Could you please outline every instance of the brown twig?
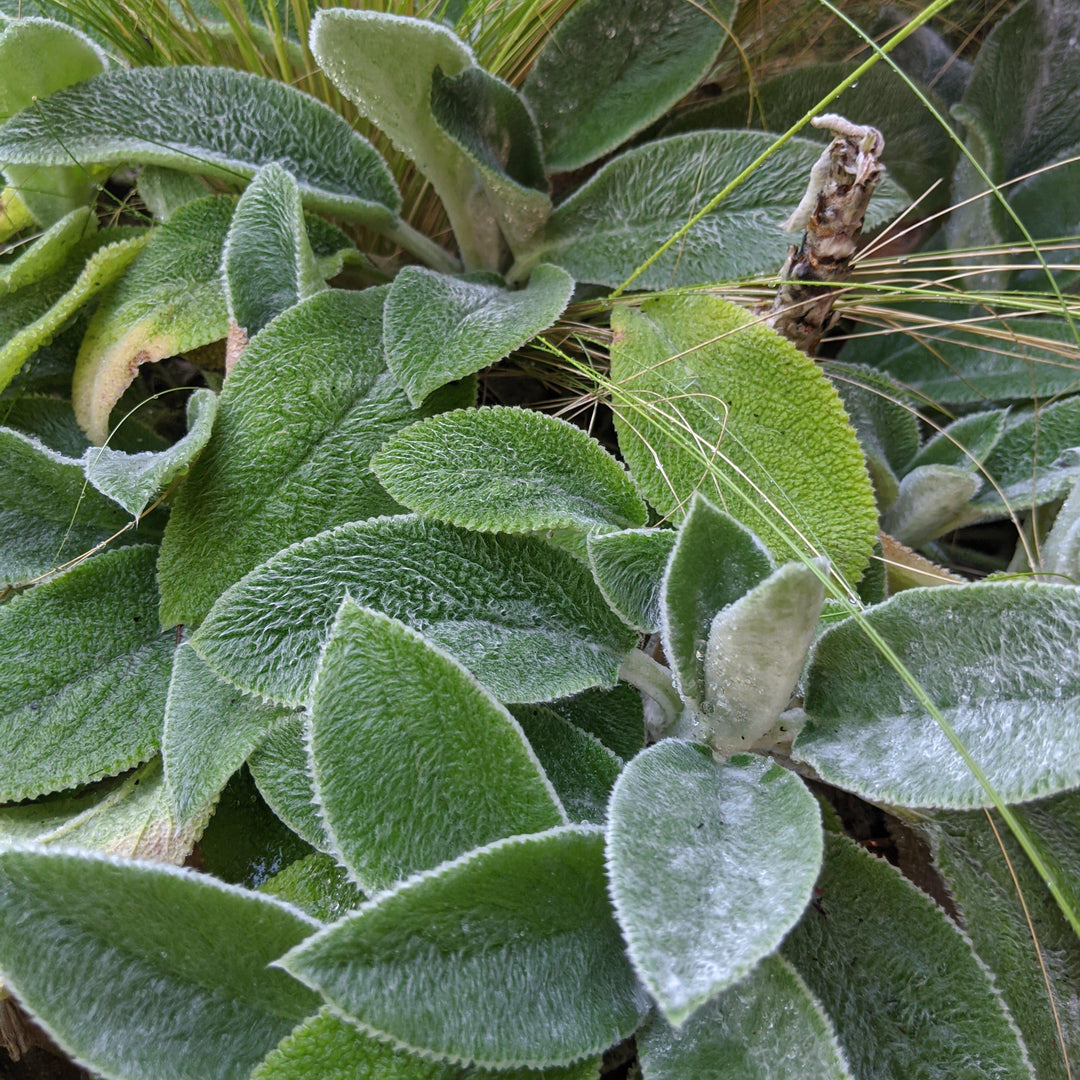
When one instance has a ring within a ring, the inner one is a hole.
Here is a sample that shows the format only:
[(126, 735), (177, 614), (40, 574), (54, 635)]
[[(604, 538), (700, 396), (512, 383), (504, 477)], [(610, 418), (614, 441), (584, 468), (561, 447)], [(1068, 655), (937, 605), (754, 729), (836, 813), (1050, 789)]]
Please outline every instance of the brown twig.
[(885, 144), (881, 133), (873, 127), (856, 125), (837, 115), (827, 114), (813, 118), (812, 125), (832, 131), (835, 137), (812, 168), (808, 191), (784, 226), (789, 233), (804, 229), (801, 245), (793, 245), (781, 273), (782, 281), (767, 322), (807, 354), (812, 356), (825, 333), (836, 319), (832, 309), (837, 293), (835, 285), (848, 279), (869, 200), (884, 170), (879, 159)]

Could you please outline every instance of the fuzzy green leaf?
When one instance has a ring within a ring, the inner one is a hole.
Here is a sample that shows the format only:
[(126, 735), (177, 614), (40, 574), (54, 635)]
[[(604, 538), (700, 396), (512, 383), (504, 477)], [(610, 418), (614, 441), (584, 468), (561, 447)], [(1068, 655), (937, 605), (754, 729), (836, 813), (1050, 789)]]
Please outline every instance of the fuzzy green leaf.
[[(632, 149), (615, 158), (555, 210), (533, 252), (512, 274), (515, 278), (540, 260), (563, 266), (576, 280), (616, 287), (629, 277), (653, 250), (671, 238), (710, 197), (721, 190), (772, 144), (775, 136), (748, 131), (711, 131), (673, 136)], [(793, 238), (780, 227), (802, 198), (811, 169), (821, 152), (821, 144), (794, 137), (634, 281), (634, 288), (655, 290), (779, 271)], [(907, 204), (906, 196), (886, 178), (879, 184), (864, 224), (868, 231), (899, 213)]]
[[(470, 1066), (435, 1062), (406, 1051), (366, 1034), (327, 1008), (308, 1019), (286, 1038), (253, 1073), (251, 1080), (356, 1080), (359, 1076), (366, 1080), (496, 1080), (490, 1072)], [(499, 1070), (498, 1080), (597, 1080), (600, 1062), (594, 1058), (561, 1068), (545, 1068), (542, 1072), (526, 1069)]]
[[(107, 64), (105, 56), (97, 46), (79, 31), (49, 19), (27, 18), (0, 22), (0, 121), (5, 121), (22, 109), (34, 107), (58, 89), (89, 78), (103, 71)], [(93, 173), (80, 162), (73, 164), (70, 156), (48, 168), (39, 167), (39, 163), (14, 165), (6, 153), (0, 153), (5, 174), (35, 218), (43, 225), (52, 225), (74, 210), (91, 202)]]
[(977, 470), (1004, 433), (1007, 416), (1007, 410), (991, 410), (967, 415), (945, 426), (931, 438), (927, 442), (910, 462), (911, 469), (926, 465), (940, 465), (961, 467), (973, 471)]
[[(910, 589), (863, 614), (943, 714), (1003, 800), (1017, 803), (1080, 786), (1080, 765), (1070, 742), (1080, 713), (1080, 658), (1075, 647), (1080, 617), (1080, 596), (1069, 586), (999, 582), (952, 588)], [(805, 708), (809, 719), (795, 743), (796, 757), (811, 764), (823, 779), (874, 801), (914, 807), (968, 808), (991, 805), (989, 798), (937, 724), (855, 622), (851, 619), (825, 633), (817, 644), (807, 675)]]
[(576, 726), (594, 736), (623, 760), (630, 760), (645, 744), (645, 727), (641, 693), (623, 682), (611, 689), (590, 689), (571, 697), (549, 703), (547, 707)]
[(179, 208), (208, 194), (208, 189), (205, 183), (197, 177), (175, 169), (156, 165), (146, 165), (141, 168), (137, 180), (138, 195), (158, 222), (167, 222)]
[(249, 759), (248, 766), (252, 777), (265, 802), (285, 825), (313, 847), (328, 854), (333, 850), (315, 802), (314, 783), (311, 774), (307, 743), (307, 723), (303, 715), (290, 715), (277, 722), (270, 730)]
[(0, 808), (0, 845), (29, 842), (37, 846), (76, 847), (125, 858), (179, 864), (187, 858), (212, 813), (212, 806), (206, 801), (181, 824), (171, 814), (160, 759), (156, 758), (120, 777), (110, 778), (74, 791), (67, 791), (31, 802)]
[(223, 590), (281, 549), (334, 525), (396, 511), (399, 507), (368, 471), (369, 458), (388, 436), (422, 416), (472, 401), (471, 385), (455, 386), (431, 400), (423, 411), (413, 410), (386, 369), (382, 355), (382, 311), (385, 289), (369, 289), (359, 292), (328, 290), (303, 301), (274, 321), (250, 343), (223, 386), (217, 423), (207, 448), (178, 493), (164, 540), (159, 572), (163, 595), (162, 624), (197, 625)]
[(541, 706), (515, 706), (511, 711), (519, 723), (565, 809), (570, 822), (604, 824), (610, 791), (622, 767), (622, 760), (597, 738), (549, 708)]
[(0, 977), (78, 1063), (116, 1080), (244, 1080), (265, 1054), (318, 1004), (316, 997), (282, 972), (266, 965), (302, 940), (319, 924), (280, 902), (218, 883), (210, 877), (154, 864), (121, 862), (99, 857), (13, 848), (0, 854)]
[(895, 501), (899, 488), (899, 477), (903, 475), (919, 448), (920, 435), (916, 411), (907, 392), (884, 373), (862, 365), (834, 362), (821, 365), (840, 396), (864, 453), (879, 508), (884, 510)]
[(243, 334), (245, 343), (277, 315), (325, 287), (306, 232), (300, 190), (294, 178), (278, 164), (267, 164), (257, 172), (236, 206), (222, 253), (222, 268), (229, 318)]
[[(948, 206), (948, 184), (958, 152), (948, 132), (890, 66), (883, 62), (866, 72), (830, 106), (843, 115), (875, 127), (886, 135), (882, 160), (889, 174), (913, 200), (922, 197), (936, 181), (939, 187), (919, 202), (919, 212), (927, 215)], [(753, 101), (745, 91), (705, 100), (678, 111), (660, 130), (661, 136), (711, 128), (721, 129), (751, 127), (782, 133), (811, 110), (853, 70), (855, 64), (840, 62), (801, 67), (754, 85)], [(916, 87), (947, 118), (949, 108), (933, 89), (916, 83)]]
[[(1080, 982), (1080, 959), (1075, 936), (1040, 877), (1007, 828), (995, 815), (993, 828), (983, 812), (937, 812), (921, 827), (933, 849), (934, 862), (945, 880), (977, 953), (994, 974), (996, 983), (1023, 1034), (1039, 1080), (1068, 1080), (1067, 1059), (1075, 1070), (1080, 1061), (1080, 1017), (1071, 1006)], [(1067, 862), (1068, 876), (1080, 882), (1080, 795), (1074, 792), (1021, 808), (1017, 812), (1029, 834)], [(1035, 929), (1041, 956), (1032, 937), (1032, 925)], [(1054, 1008), (1048, 997), (1047, 980), (1054, 998)]]
[(644, 1080), (681, 1080), (737, 1077), (776, 1080), (852, 1080), (828, 1016), (793, 968), (778, 955), (763, 959), (747, 979), (712, 999), (676, 1031), (656, 1014), (636, 1037)]
[(211, 391), (201, 389), (194, 392), (187, 402), (188, 433), (166, 451), (131, 454), (105, 447), (91, 447), (83, 454), (83, 467), (87, 478), (92, 485), (137, 518), (157, 495), (188, 470), (209, 439), (217, 411), (218, 399)]
[(997, 486), (987, 485), (973, 501), (972, 507), (964, 514), (967, 519), (1002, 517), (1021, 507), (1032, 508), (1065, 496), (1080, 477), (1080, 397), (1073, 397), (1031, 410), (1016, 410), (1007, 417), (1002, 435), (984, 459), (983, 468)]
[(522, 89), (539, 123), (549, 173), (576, 169), (608, 153), (663, 114), (705, 77), (725, 40), (736, 5), (734, 0), (727, 0), (701, 7), (676, 0), (585, 0), (563, 16), (541, 50)]
[(809, 565), (787, 563), (742, 597), (716, 614), (709, 631), (704, 668), (705, 680), (701, 725), (707, 741), (722, 754), (749, 747), (776, 726), (794, 691), (816, 631), (825, 596), (824, 577), (829, 569), (824, 560), (815, 560)]
[[(91, 550), (131, 522), (121, 509), (87, 484), (81, 463), (51, 451), (34, 439), (4, 427), (0, 432), (0, 538), (0, 582), (9, 583), (27, 582)], [(119, 543), (131, 543), (136, 537), (133, 530), (118, 539)]]
[(882, 517), (882, 527), (891, 536), (901, 543), (913, 548), (920, 547), (955, 527), (954, 523), (983, 485), (982, 477), (965, 467), (931, 464), (918, 466), (906, 475), (900, 483), (896, 499)]
[[(49, 448), (69, 458), (82, 459), (90, 444), (77, 422), (70, 402), (45, 393), (19, 390), (17, 397), (0, 398), (0, 416), (7, 426), (39, 440)], [(153, 414), (146, 410), (128, 416), (125, 422), (116, 429), (110, 442), (110, 447), (130, 454), (168, 450), (170, 443), (152, 428)], [(72, 329), (81, 329), (76, 322)]]
[(131, 235), (132, 229), (105, 230), (75, 246), (62, 268), (43, 281), (31, 284), (5, 298), (0, 313), (0, 389), (6, 387), (27, 360), (56, 336), (70, 319), (91, 299), (121, 276), (146, 244), (148, 234)]
[(79, 242), (94, 234), (97, 230), (97, 220), (89, 207), (81, 207), (70, 212), (53, 224), (14, 259), (0, 264), (0, 293), (16, 291), (28, 285), (32, 285), (61, 270), (72, 248)]
[(1080, 375), (1064, 350), (1075, 341), (1070, 325), (1063, 319), (1027, 319), (997, 320), (992, 324), (993, 335), (966, 327), (935, 326), (914, 336), (878, 335), (849, 340), (841, 355), (843, 360), (878, 367), (915, 393), (941, 405), (957, 405), (1051, 397), (1080, 389)]
[(586, 532), (644, 525), (647, 511), (624, 468), (592, 438), (574, 424), (530, 410), (496, 407), (447, 413), (412, 426), (392, 437), (372, 459), (371, 469), (393, 497), (415, 513), (476, 531), (518, 533), (562, 528)]
[(800, 551), (827, 557), (837, 574), (855, 584), (867, 564), (876, 535), (877, 513), (861, 450), (835, 389), (811, 360), (740, 307), (718, 298), (703, 295), (664, 298), (646, 302), (641, 309), (622, 307), (613, 312), (612, 376), (624, 394), (632, 394), (640, 403), (632, 418), (614, 418), (623, 453), (641, 493), (662, 513), (680, 515), (698, 489), (748, 527), (784, 562)]
[(587, 570), (571, 556), (533, 537), (468, 533), (443, 524), (404, 515), (338, 526), (289, 548), (257, 568), (221, 596), (192, 640), (196, 649), (220, 674), (244, 688), (286, 704), (305, 704), (318, 658), (344, 595), (405, 622), (456, 657), (500, 700), (522, 702), (545, 700), (596, 685), (613, 685), (620, 662), (634, 645), (635, 635), (610, 612)]
[(676, 542), (676, 531), (665, 529), (634, 529), (609, 533), (594, 533), (589, 535), (587, 545), (589, 561), (595, 580), (614, 611), (630, 625), (644, 632), (655, 633), (660, 629), (662, 618), (662, 580), (668, 560)]
[(158, 599), (153, 574), (156, 548), (142, 545), (101, 554), (0, 607), (0, 684), (6, 688), (0, 710), (0, 732), (5, 748), (5, 767), (0, 780), (0, 801), (18, 800), (52, 792), (114, 774), (148, 759), (158, 747), (174, 644), (172, 634), (162, 635), (153, 613)]
[(229, 197), (210, 197), (184, 206), (166, 224), (154, 230), (142, 251), (117, 286), (105, 297), (92, 318), (78, 355), (72, 385), (72, 398), (78, 420), (94, 443), (103, 444), (109, 434), (109, 415), (143, 363), (154, 362), (224, 338), (227, 331), (227, 314), (220, 274), (222, 251), (235, 202)]
[(261, 884), (260, 890), (294, 905), (323, 922), (332, 922), (360, 907), (365, 898), (344, 869), (330, 856), (321, 852), (314, 852), (296, 860)]
[(251, 177), (263, 165), (276, 161), (297, 179), (307, 206), (379, 227), (394, 223), (401, 201), (387, 166), (367, 141), (328, 106), (284, 83), (228, 68), (165, 66), (115, 70), (55, 93), (0, 126), (0, 162), (25, 165), (92, 164), (154, 164), (239, 183)]
[(470, 48), (445, 27), (424, 20), (374, 11), (338, 9), (318, 11), (311, 25), (310, 44), (313, 55), (332, 83), (404, 153), (430, 182), (442, 202), (461, 248), (466, 269), (496, 267), (501, 239), (487, 197), (477, 189), (477, 175), (472, 160), (437, 124), (431, 107), (434, 72), (451, 78), (475, 63)]
[(539, 832), (567, 823), (560, 801), (517, 722), (456, 660), (401, 623), (346, 599), (340, 608), (320, 662), (313, 694), (310, 749), (317, 800), (331, 844), (366, 893), (376, 893), (419, 871), (427, 870), (483, 845), (508, 836)]
[(709, 750), (673, 739), (664, 739), (630, 762), (615, 785), (610, 804), (607, 855), (611, 892), (632, 963), (668, 1020), (678, 1026), (718, 993), (745, 976), (764, 957), (774, 951), (809, 901), (822, 858), (821, 824), (816, 802), (799, 777), (764, 759), (739, 756), (728, 761), (715, 761)]
[(413, 879), (318, 934), (280, 961), (285, 968), (321, 991), (331, 1004), (357, 1019), (365, 1029), (429, 1056), (493, 1067), (563, 1065), (597, 1053), (633, 1032), (647, 1004), (628, 965), (604, 884), (602, 832), (589, 826), (567, 826), (541, 834), (502, 840)]
[(1080, 483), (1078, 483), (1063, 503), (1054, 520), (1052, 528), (1039, 550), (1039, 568), (1045, 575), (1054, 575), (1046, 579), (1054, 583), (1080, 584)]
[(185, 822), (204, 804), (212, 802), (282, 714), (282, 709), (261, 704), (218, 678), (186, 643), (177, 649), (165, 708), (162, 754), (171, 803), (179, 819)]
[(490, 281), (454, 277), (419, 267), (405, 267), (394, 280), (386, 304), (384, 326), (387, 364), (415, 406), (444, 383), (467, 376), (501, 360), (554, 323), (569, 302), (575, 283), (563, 270), (553, 266), (537, 266), (525, 288), (514, 293)]
[(680, 529), (663, 578), (661, 603), (664, 650), (673, 672), (676, 686), (684, 700), (699, 706), (706, 698), (705, 666), (707, 641), (714, 618), (725, 607), (735, 602), (765, 579), (773, 570), (772, 561), (756, 536), (733, 518), (713, 506), (698, 494), (692, 500), (689, 512)]
[[(1080, 113), (1080, 68), (1075, 61), (1075, 43), (1080, 32), (1080, 13), (1069, 4), (1047, 4), (1031, 1), (1019, 4), (998, 22), (980, 50), (961, 104), (953, 111), (965, 124), (968, 145), (974, 150), (995, 185), (1020, 176), (1062, 157), (1075, 156)], [(992, 195), (953, 212), (947, 225), (951, 246), (980, 246), (1003, 237), (1013, 229), (1003, 208)], [(954, 196), (958, 201), (986, 191), (986, 182), (961, 158), (954, 183)]]
[(458, 74), (447, 78), (437, 66), (433, 73), (430, 104), (434, 124), (466, 154), (476, 168), (497, 223), (513, 254), (519, 254), (552, 213), (536, 124), (522, 99), (513, 88), (480, 67), (467, 67)]
[(949, 1078), (964, 1076), (1032, 1080), (1032, 1069), (1000, 997), (973, 953), (968, 939), (929, 898), (917, 890), (887, 863), (866, 853), (846, 837), (827, 833), (824, 870), (817, 884), (815, 901), (783, 946), (783, 952), (825, 1007), (855, 1076), (872, 1076), (900, 1080), (918, 1076)]

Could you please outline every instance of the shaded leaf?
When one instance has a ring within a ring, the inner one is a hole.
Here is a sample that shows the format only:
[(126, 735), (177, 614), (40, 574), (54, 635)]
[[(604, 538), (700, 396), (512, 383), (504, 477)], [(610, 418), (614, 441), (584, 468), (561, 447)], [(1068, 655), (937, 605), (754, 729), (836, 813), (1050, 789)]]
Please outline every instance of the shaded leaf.
[[(993, 828), (983, 812), (937, 812), (921, 827), (933, 849), (934, 862), (945, 880), (978, 955), (994, 973), (996, 984), (1020, 1029), (1040, 1080), (1065, 1080), (1069, 1075), (1066, 1058), (1074, 1068), (1080, 1063), (1080, 1018), (1072, 1007), (1080, 977), (1080, 960), (1075, 935), (1044, 884), (1006, 826), (995, 814)], [(1080, 796), (1074, 792), (1016, 810), (1027, 832), (1065, 862), (1069, 878), (1080, 882)], [(1064, 1041), (1062, 1046), (1047, 988), (1049, 980)], [(1034, 926), (1040, 951), (1031, 937)]]
[(506, 836), (540, 832), (568, 821), (556, 794), (516, 720), (454, 659), (400, 622), (345, 599), (320, 660), (313, 696), (309, 744), (317, 801), (331, 845), (366, 893), (373, 894), (419, 871), (426, 870)]
[(698, 488), (757, 534), (773, 553), (785, 561), (798, 551), (828, 557), (836, 573), (856, 583), (868, 561), (876, 533), (877, 514), (862, 452), (835, 390), (810, 359), (738, 306), (710, 296), (681, 296), (648, 301), (640, 308), (616, 308), (613, 314), (612, 376), (623, 393), (633, 394), (640, 404), (631, 416), (614, 416), (621, 449), (641, 492), (662, 513), (680, 515)]
[(476, 190), (476, 170), (468, 155), (437, 125), (432, 109), (433, 78), (437, 69), (445, 77), (455, 76), (475, 62), (469, 47), (445, 27), (424, 20), (374, 11), (331, 9), (318, 12), (311, 24), (310, 46), (315, 59), (339, 91), (359, 108), (431, 183), (443, 205), (460, 246), (466, 269), (497, 266), (500, 237), (487, 197)]
[(1033, 1077), (1027, 1057), (999, 995), (972, 950), (968, 939), (929, 898), (917, 890), (886, 862), (865, 853), (843, 835), (826, 834), (824, 870), (816, 888), (816, 899), (783, 946), (782, 955), (792, 963), (833, 1020), (841, 1046), (855, 1075), (901, 1080), (915, 1076), (954, 1077), (962, 1075), (1021, 1080)]
[(287, 827), (267, 806), (247, 769), (243, 768), (234, 775), (221, 793), (214, 814), (200, 841), (202, 869), (219, 880), (256, 890), (286, 867), (313, 853), (312, 847)]
[(430, 105), (435, 125), (465, 153), (477, 169), (485, 193), (512, 254), (518, 254), (553, 212), (541, 155), (539, 133), (531, 114), (515, 89), (479, 67), (467, 67), (458, 74), (447, 78), (438, 66), (433, 72)]
[(400, 509), (368, 470), (370, 455), (392, 434), (422, 416), (472, 401), (471, 385), (450, 387), (420, 411), (413, 410), (385, 367), (382, 355), (382, 311), (385, 289), (356, 291), (328, 290), (298, 304), (269, 325), (252, 341), (224, 384), (215, 429), (207, 447), (177, 495), (163, 545), (159, 571), (163, 597), (162, 624), (197, 625), (224, 589), (286, 546), (338, 524)]
[(292, 546), (253, 571), (221, 596), (191, 641), (217, 672), (240, 686), (287, 704), (305, 703), (314, 669), (343, 596), (402, 620), (462, 662), (500, 700), (523, 702), (545, 700), (596, 685), (613, 685), (619, 665), (637, 637), (611, 613), (588, 573), (573, 557), (533, 537), (468, 533), (439, 523), (403, 516), (342, 525)]
[[(48, 573), (67, 561), (89, 552), (131, 521), (121, 509), (87, 484), (81, 463), (51, 451), (34, 439), (7, 428), (0, 430), (0, 469), (5, 481), (0, 486), (0, 580), (6, 583), (24, 582)], [(131, 530), (117, 541), (121, 546), (138, 538)]]
[(112, 775), (148, 759), (158, 747), (174, 644), (172, 634), (161, 634), (154, 614), (157, 598), (153, 574), (156, 550), (146, 544), (101, 554), (0, 606), (0, 685), (6, 687), (0, 713), (0, 731), (6, 749), (4, 770), (0, 782), (0, 801), (21, 800)]
[[(511, 274), (516, 279), (541, 260), (562, 266), (579, 281), (618, 287), (652, 251), (671, 238), (689, 218), (772, 144), (774, 137), (764, 133), (740, 131), (709, 131), (670, 137), (627, 151), (607, 164), (555, 210), (533, 252)], [(811, 168), (821, 153), (821, 144), (794, 137), (634, 281), (634, 288), (652, 290), (778, 272), (793, 238), (781, 226), (802, 198)], [(886, 178), (877, 187), (863, 227), (868, 231), (897, 215), (907, 204), (906, 196)]]
[(716, 761), (706, 749), (670, 738), (657, 743), (630, 762), (614, 786), (609, 811), (607, 857), (610, 885), (618, 921), (623, 929), (632, 963), (669, 1022), (678, 1026), (718, 993), (742, 978), (779, 945), (807, 904), (822, 861), (821, 821), (816, 802), (799, 777), (766, 760), (741, 755), (728, 761)]
[(159, 452), (147, 451), (133, 454), (105, 447), (90, 447), (83, 454), (83, 468), (90, 483), (137, 519), (156, 495), (166, 490), (172, 482), (186, 473), (209, 439), (217, 411), (218, 398), (210, 390), (198, 389), (189, 397), (187, 405), (188, 434), (167, 449)]
[(1066, 583), (1075, 584), (1080, 582), (1080, 484), (1077, 484), (1064, 502), (1055, 517), (1051, 530), (1039, 550), (1040, 570), (1047, 575), (1054, 575), (1046, 579), (1054, 583)]
[(955, 522), (983, 485), (983, 478), (967, 467), (929, 464), (916, 467), (902, 479), (896, 499), (882, 517), (882, 527), (900, 542), (913, 548), (921, 547), (931, 540), (955, 528)]
[(282, 714), (282, 710), (244, 696), (239, 690), (219, 679), (188, 645), (184, 644), (176, 652), (165, 710), (162, 743), (165, 776), (171, 805), (180, 820), (185, 823), (198, 808), (213, 801)]
[(394, 224), (401, 201), (387, 166), (366, 140), (328, 106), (284, 83), (228, 68), (163, 66), (115, 70), (53, 94), (0, 126), (0, 160), (10, 164), (43, 165), (69, 164), (72, 158), (84, 165), (152, 164), (237, 182), (250, 178), (260, 166), (274, 161), (289, 171), (300, 185), (306, 206), (380, 227)]
[(280, 961), (285, 968), (319, 989), (330, 1003), (358, 1019), (371, 1034), (390, 1036), (402, 1048), (491, 1067), (562, 1065), (597, 1053), (634, 1031), (646, 1005), (628, 964), (604, 885), (602, 832), (588, 826), (568, 826), (537, 835), (504, 839), (413, 879), (318, 934)]
[(911, 470), (926, 465), (941, 465), (965, 468), (971, 471), (977, 470), (999, 440), (1004, 430), (1007, 417), (1007, 409), (969, 414), (945, 426), (930, 438), (910, 463)]
[[(89, 78), (103, 71), (107, 64), (104, 53), (81, 32), (51, 19), (21, 18), (0, 23), (0, 121), (4, 121), (22, 109), (32, 107), (58, 89)], [(6, 176), (34, 217), (43, 225), (50, 226), (72, 211), (91, 202), (93, 174), (81, 163), (73, 164), (70, 156), (48, 168), (13, 164), (7, 154), (0, 153)], [(30, 13), (31, 9), (15, 11), (19, 15)]]
[(1067, 353), (1076, 341), (1066, 320), (1040, 318), (1005, 320), (990, 325), (990, 329), (1002, 331), (1002, 336), (991, 336), (963, 327), (935, 326), (916, 335), (856, 337), (850, 340), (841, 353), (842, 360), (879, 367), (907, 388), (942, 406), (1048, 397), (1080, 390), (1080, 374)]
[(719, 611), (736, 601), (768, 576), (773, 570), (772, 561), (756, 536), (733, 518), (712, 506), (706, 499), (697, 494), (680, 529), (664, 575), (662, 587), (662, 630), (665, 655), (672, 668), (676, 686), (684, 700), (698, 705), (705, 700), (705, 672), (706, 646), (713, 620)]
[(242, 331), (245, 343), (277, 315), (325, 287), (306, 232), (300, 190), (294, 178), (280, 166), (272, 163), (260, 168), (236, 205), (222, 252), (222, 271), (229, 318)]
[(446, 413), (414, 425), (393, 436), (372, 458), (371, 469), (394, 498), (419, 514), (475, 531), (517, 533), (563, 528), (583, 532), (644, 525), (647, 511), (624, 468), (596, 440), (566, 421), (531, 410), (495, 407)]
[(986, 485), (976, 498), (966, 516), (972, 518), (1005, 517), (1011, 508), (1032, 508), (1065, 496), (1080, 477), (1080, 397), (1073, 397), (1033, 409), (1015, 410), (1006, 418), (1004, 432), (983, 460), (985, 474), (995, 482)]
[(576, 726), (594, 736), (623, 760), (630, 760), (645, 744), (645, 727), (641, 693), (631, 686), (622, 683), (610, 689), (590, 689), (568, 698), (551, 702), (546, 706)]
[(421, 267), (406, 267), (396, 276), (387, 299), (384, 321), (386, 361), (415, 406), (441, 385), (474, 373), (502, 359), (553, 324), (569, 302), (574, 284), (572, 278), (556, 266), (537, 266), (525, 288), (514, 292), (487, 280), (454, 277)]
[(179, 208), (208, 194), (208, 188), (199, 178), (173, 168), (155, 165), (148, 165), (141, 167), (137, 180), (137, 189), (139, 196), (157, 221), (166, 223)]
[[(317, 1004), (317, 997), (268, 963), (311, 933), (318, 924), (282, 903), (218, 883), (210, 877), (155, 864), (121, 862), (94, 856), (12, 849), (0, 853), (0, 969), (4, 982), (78, 1063), (109, 1076), (135, 1080), (201, 1080), (210, 1075), (227, 1080), (246, 1080), (253, 1066)], [(93, 979), (69, 977), (71, 973), (93, 971)]]
[[(431, 1061), (374, 1038), (326, 1008), (318, 1014), (308, 1019), (288, 1036), (253, 1073), (251, 1080), (354, 1080), (358, 1077), (374, 1080), (493, 1080), (490, 1072), (470, 1066)], [(499, 1070), (499, 1080), (597, 1080), (600, 1062), (593, 1058), (576, 1064), (560, 1068), (546, 1068), (541, 1072), (525, 1069)]]
[[(1080, 617), (1080, 598), (1070, 586), (996, 582), (962, 587), (907, 590), (863, 614), (942, 713), (1004, 801), (1021, 802), (1080, 785), (1080, 766), (1069, 744), (1080, 704), (1080, 659), (1074, 646)], [(818, 642), (807, 674), (805, 705), (808, 721), (795, 742), (794, 755), (812, 765), (823, 779), (872, 800), (903, 806), (962, 808), (992, 805), (988, 796), (932, 717), (853, 619), (827, 631)]]
[(181, 824), (170, 811), (160, 760), (156, 758), (122, 776), (110, 778), (89, 786), (26, 803), (0, 808), (0, 843), (32, 843), (38, 847), (51, 846), (78, 847), (124, 858), (179, 864), (187, 858), (213, 810), (206, 801)]
[(278, 818), (290, 829), (312, 846), (326, 854), (333, 851), (315, 800), (314, 783), (311, 773), (308, 746), (307, 722), (304, 716), (293, 714), (281, 720), (273, 726), (251, 756), (248, 763), (251, 774), (262, 796)]
[(726, 0), (703, 7), (674, 0), (588, 0), (575, 6), (562, 17), (537, 57), (522, 90), (538, 120), (549, 173), (573, 170), (606, 154), (659, 117), (705, 77), (725, 40), (735, 8), (734, 0)]
[(332, 857), (321, 852), (316, 852), (298, 859), (259, 885), (259, 890), (290, 903), (323, 922), (331, 922), (360, 907), (365, 898), (344, 869), (338, 865)]
[(676, 1030), (655, 1014), (637, 1037), (643, 1077), (647, 1080), (687, 1080), (691, 1077), (767, 1077), (771, 1080), (850, 1080), (851, 1076), (831, 1023), (820, 1004), (792, 967), (778, 955), (764, 959), (745, 981), (721, 993)]
[[(922, 216), (942, 209), (949, 204), (948, 184), (958, 152), (949, 134), (895, 71), (884, 61), (864, 73), (829, 106), (831, 110), (878, 129), (886, 135), (883, 162), (889, 174), (913, 200), (923, 195), (935, 182), (945, 181), (918, 206)], [(673, 114), (659, 132), (664, 135), (714, 128), (757, 128), (782, 133), (808, 113), (855, 68), (851, 63), (829, 63), (797, 68), (755, 85), (753, 99), (744, 91), (694, 104)], [(948, 118), (948, 107), (933, 89), (916, 84), (943, 117)]]
[(634, 529), (607, 533), (592, 533), (588, 538), (588, 558), (595, 580), (614, 611), (630, 625), (644, 632), (654, 633), (659, 630), (662, 618), (662, 580), (668, 560), (676, 542), (676, 531), (668, 529)]
[(919, 449), (920, 434), (916, 412), (906, 391), (886, 375), (864, 365), (846, 364), (834, 361), (821, 366), (839, 394), (865, 455), (879, 509), (885, 509), (895, 501), (899, 488), (899, 481)]
[(622, 760), (595, 737), (551, 709), (543, 706), (515, 706), (511, 711), (517, 720), (557, 794), (571, 822), (603, 824), (610, 790), (622, 767)]

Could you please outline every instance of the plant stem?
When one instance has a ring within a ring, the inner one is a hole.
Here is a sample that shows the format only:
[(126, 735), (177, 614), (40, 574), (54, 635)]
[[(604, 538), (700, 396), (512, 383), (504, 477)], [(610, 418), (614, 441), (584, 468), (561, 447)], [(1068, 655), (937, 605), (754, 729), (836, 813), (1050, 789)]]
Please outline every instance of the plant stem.
[(665, 727), (669, 727), (678, 719), (683, 709), (683, 703), (674, 686), (670, 670), (656, 661), (639, 649), (635, 649), (623, 660), (618, 673), (619, 678), (640, 690), (656, 702), (664, 714), (666, 722)]
[(403, 249), (414, 255), (430, 267), (445, 273), (453, 274), (461, 272), (461, 264), (454, 256), (422, 233), (415, 229), (402, 219), (398, 219), (394, 225), (380, 230), (381, 233), (394, 241)]

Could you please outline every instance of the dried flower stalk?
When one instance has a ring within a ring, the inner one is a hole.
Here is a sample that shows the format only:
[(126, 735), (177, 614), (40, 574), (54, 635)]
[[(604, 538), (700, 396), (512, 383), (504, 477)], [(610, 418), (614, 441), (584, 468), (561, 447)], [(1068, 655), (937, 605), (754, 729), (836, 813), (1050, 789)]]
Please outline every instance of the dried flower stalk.
[(812, 119), (813, 126), (831, 131), (835, 137), (813, 167), (805, 196), (783, 227), (790, 232), (804, 230), (801, 245), (791, 247), (780, 276), (782, 281), (767, 322), (794, 343), (811, 357), (837, 317), (832, 310), (836, 294), (834, 283), (847, 280), (869, 201), (884, 169), (879, 160), (885, 144), (882, 134), (873, 127), (857, 125), (836, 114), (826, 114)]

